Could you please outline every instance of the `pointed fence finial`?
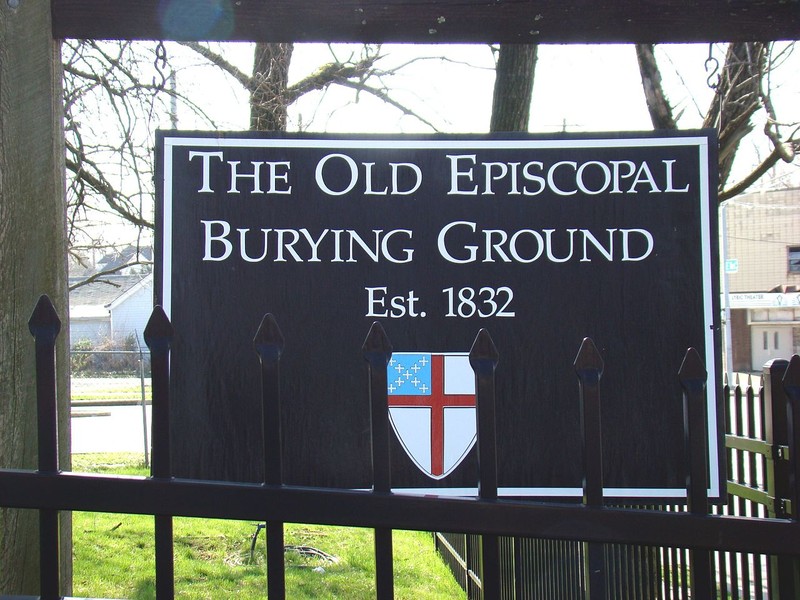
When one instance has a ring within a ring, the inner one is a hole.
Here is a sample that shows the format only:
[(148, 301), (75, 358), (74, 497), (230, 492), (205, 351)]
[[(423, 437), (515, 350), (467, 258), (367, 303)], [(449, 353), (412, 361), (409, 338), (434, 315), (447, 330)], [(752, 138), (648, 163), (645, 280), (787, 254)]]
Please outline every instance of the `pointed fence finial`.
[(577, 375), (582, 383), (589, 384), (597, 384), (602, 376), (604, 369), (604, 362), (595, 344), (591, 338), (585, 337), (582, 342), (573, 365)]
[(253, 343), (262, 363), (276, 363), (280, 361), (285, 344), (285, 339), (273, 315), (270, 313), (264, 315), (257, 331), (253, 339)]
[(790, 360), (786, 371), (783, 378), (783, 386), (790, 398), (800, 398), (800, 357), (796, 353)]
[(477, 375), (493, 373), (499, 361), (499, 353), (487, 329), (481, 328), (477, 334), (469, 353), (470, 364)]
[(53, 343), (60, 331), (61, 327), (61, 322), (50, 298), (46, 295), (41, 295), (29, 319), (28, 323), (30, 332), (35, 339), (40, 342)]
[(160, 305), (156, 305), (153, 310), (143, 333), (145, 342), (148, 347), (153, 353), (164, 352), (168, 351), (171, 345), (174, 334), (174, 329), (169, 319), (163, 309)]
[(678, 373), (682, 385), (689, 393), (701, 393), (705, 387), (707, 376), (705, 366), (698, 352), (695, 348), (691, 347), (687, 350)]
[(374, 368), (386, 368), (393, 352), (393, 348), (385, 331), (381, 324), (376, 321), (372, 325), (362, 346), (363, 355), (366, 361)]

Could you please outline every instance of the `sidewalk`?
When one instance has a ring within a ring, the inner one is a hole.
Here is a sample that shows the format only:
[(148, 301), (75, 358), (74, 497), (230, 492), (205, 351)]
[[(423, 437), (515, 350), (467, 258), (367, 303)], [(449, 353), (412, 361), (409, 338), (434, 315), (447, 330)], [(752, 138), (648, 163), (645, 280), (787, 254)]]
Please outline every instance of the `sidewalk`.
[(149, 444), (150, 428), (150, 378), (145, 379), (146, 427), (142, 407), (142, 387), (140, 378), (73, 378), (71, 382), (71, 433), (73, 454), (104, 452), (137, 452), (144, 453), (146, 439)]

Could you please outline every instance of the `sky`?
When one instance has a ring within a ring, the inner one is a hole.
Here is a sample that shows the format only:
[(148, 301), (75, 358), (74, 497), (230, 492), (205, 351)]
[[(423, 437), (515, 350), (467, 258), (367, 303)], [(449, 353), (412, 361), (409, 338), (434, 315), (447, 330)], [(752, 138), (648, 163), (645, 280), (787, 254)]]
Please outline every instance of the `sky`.
[[(370, 95), (335, 86), (307, 95), (291, 107), (289, 129), (333, 133), (432, 133), (487, 133), (491, 111), (495, 56), (488, 45), (389, 45), (381, 47), (384, 57), (379, 64), (385, 69), (405, 65), (385, 81), (393, 98), (423, 117), (429, 124), (404, 114)], [(651, 131), (633, 45), (544, 45), (539, 48), (531, 110), (530, 131), (540, 133), (558, 132)], [(198, 100), (211, 117), (218, 130), (247, 130), (249, 115), (248, 98), (240, 85), (216, 68), (195, 66), (201, 61), (189, 50), (174, 43), (166, 45), (168, 56), (177, 69), (177, 89)], [(656, 53), (668, 95), (682, 129), (698, 128), (714, 93), (707, 84), (708, 44), (657, 46)], [(360, 45), (296, 44), (291, 65), (290, 80), (296, 82), (336, 56), (341, 59), (360, 52)], [(800, 88), (798, 56), (793, 56), (772, 84), (780, 89), (775, 98), (778, 115), (787, 121), (800, 122)], [(252, 70), (252, 44), (226, 44), (225, 57), (247, 74)], [(734, 173), (743, 175), (765, 155), (765, 145), (756, 150), (752, 142), (745, 140)], [(210, 129), (209, 123), (196, 119), (187, 108), (178, 108), (178, 129)], [(795, 166), (783, 170), (795, 185), (800, 185), (800, 170)], [(721, 44), (710, 47), (714, 57), (722, 63), (726, 47)], [(756, 121), (754, 139), (763, 140), (761, 114)], [(164, 115), (161, 127), (170, 128), (168, 115)]]
[[(535, 77), (530, 126), (532, 132), (640, 131), (653, 129), (646, 107), (633, 45), (545, 45), (540, 47)], [(391, 86), (392, 97), (417, 112), (436, 127), (437, 131), (448, 133), (480, 133), (488, 131), (494, 76), (494, 56), (488, 45), (391, 45), (382, 46), (384, 68), (409, 62), (412, 58), (427, 57), (405, 66), (386, 82)], [(430, 133), (433, 128), (364, 93), (356, 97), (354, 91), (333, 86), (323, 93), (310, 93), (290, 109), (290, 129), (334, 133)], [(706, 62), (709, 57), (709, 44), (659, 45), (656, 50), (669, 99), (682, 129), (698, 128), (714, 95), (707, 82)], [(202, 97), (215, 98), (212, 111), (220, 128), (240, 131), (247, 128), (248, 110), (246, 98), (239, 85), (212, 72), (202, 78)], [(772, 84), (782, 89), (775, 96), (779, 118), (800, 123), (800, 85), (798, 57), (794, 55)], [(314, 71), (321, 64), (331, 59), (331, 50), (325, 44), (297, 44), (294, 51), (289, 78), (294, 82)], [(252, 45), (238, 43), (225, 52), (246, 73), (252, 68)], [(762, 154), (752, 151), (747, 141), (738, 168), (741, 173), (758, 162)], [(358, 51), (359, 45), (335, 45), (335, 54), (340, 58)], [(724, 59), (725, 46), (714, 44), (712, 54), (721, 63)], [(192, 125), (184, 120), (178, 125), (184, 129)], [(763, 121), (756, 121), (756, 131), (763, 129)]]
[[(560, 131), (566, 122), (568, 130), (647, 129), (649, 121), (644, 105), (633, 46), (542, 46), (540, 50), (535, 80), (531, 127), (532, 131)], [(406, 66), (390, 80), (393, 97), (416, 110), (443, 132), (484, 132), (488, 129), (494, 77), (494, 56), (488, 45), (394, 45), (383, 45), (382, 52), (386, 57), (381, 63), (388, 67), (405, 63), (416, 57), (427, 57)], [(331, 88), (324, 94), (311, 94), (292, 108), (291, 116), (296, 129), (299, 125), (327, 132), (366, 132), (409, 133), (430, 132), (431, 128), (365, 94), (361, 95), (358, 105), (351, 105), (354, 95), (351, 90)], [(218, 104), (224, 109), (218, 115), (234, 129), (246, 128), (246, 102), (237, 85), (225, 81), (211, 84), (220, 97), (228, 96)], [(295, 82), (332, 57), (324, 44), (303, 44), (295, 47), (289, 79)], [(253, 54), (248, 45), (239, 45), (230, 55), (243, 71), (249, 72)], [(345, 57), (359, 47), (338, 45), (336, 56)], [(704, 57), (697, 63), (701, 74)], [(241, 113), (232, 109), (236, 105), (243, 109)]]

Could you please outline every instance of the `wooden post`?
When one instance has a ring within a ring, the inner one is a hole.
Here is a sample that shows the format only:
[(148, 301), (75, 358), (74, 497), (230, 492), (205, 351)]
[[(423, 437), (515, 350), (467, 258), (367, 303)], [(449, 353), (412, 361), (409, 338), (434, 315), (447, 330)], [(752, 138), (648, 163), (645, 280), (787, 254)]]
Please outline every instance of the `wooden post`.
[[(47, 294), (66, 323), (68, 313), (67, 292), (65, 209), (64, 198), (64, 154), (60, 46), (52, 39), (50, 3), (37, 0), (0, 0), (0, 394), (3, 404), (0, 414), (0, 467), (37, 468), (36, 400), (34, 380), (34, 349), (27, 326), (27, 317), (41, 294)], [(0, 592), (5, 593), (35, 594), (39, 590), (37, 512), (2, 509), (0, 513)], [(60, 461), (62, 468), (69, 468), (68, 347), (68, 326), (57, 344), (57, 384)], [(61, 557), (71, 557), (70, 519), (62, 518)], [(64, 560), (62, 591), (71, 594), (70, 560)]]

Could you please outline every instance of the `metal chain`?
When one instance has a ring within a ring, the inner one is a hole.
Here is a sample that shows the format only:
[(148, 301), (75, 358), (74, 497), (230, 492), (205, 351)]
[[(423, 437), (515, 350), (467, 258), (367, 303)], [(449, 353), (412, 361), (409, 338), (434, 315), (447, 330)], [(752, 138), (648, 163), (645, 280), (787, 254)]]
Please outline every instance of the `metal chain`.
[(154, 76), (153, 81), (153, 85), (159, 93), (165, 89), (167, 81), (167, 77), (165, 72), (167, 65), (167, 55), (166, 48), (163, 41), (159, 41), (156, 47), (155, 52), (154, 67), (161, 80), (159, 83)]
[[(707, 84), (709, 88), (716, 91), (719, 85), (720, 80), (719, 69), (719, 60), (713, 56), (713, 44), (709, 44), (709, 55), (704, 64), (707, 75)], [(716, 75), (716, 81), (713, 80)]]

